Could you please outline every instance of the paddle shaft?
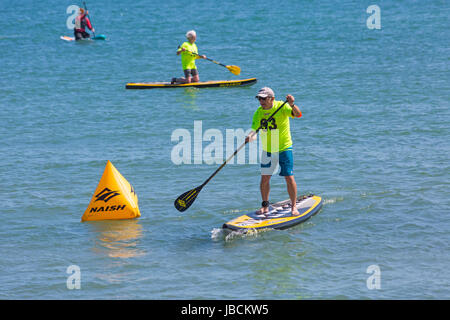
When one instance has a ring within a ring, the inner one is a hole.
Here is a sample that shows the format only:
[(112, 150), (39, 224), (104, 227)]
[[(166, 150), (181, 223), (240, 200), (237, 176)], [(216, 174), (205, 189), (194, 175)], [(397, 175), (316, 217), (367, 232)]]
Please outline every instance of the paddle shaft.
[(227, 66), (219, 62), (218, 62), (206, 57), (205, 59), (217, 64), (223, 66), (223, 67), (227, 67)]
[[(92, 24), (92, 20), (90, 16), (88, 15), (90, 14), (87, 14), (88, 9), (87, 8), (86, 3), (83, 1), (84, 8), (86, 12), (86, 14), (91, 22), (91, 26)], [(93, 32), (94, 36), (95, 38), (95, 32)]]
[[(235, 151), (211, 176), (200, 186), (200, 189), (204, 187), (223, 167), (249, 142), (249, 139), (245, 139), (247, 140), (237, 149)], [(265, 123), (266, 123), (272, 120), (275, 115), (287, 102), (287, 99), (271, 116), (267, 119)], [(265, 124), (261, 124), (257, 130), (256, 129), (255, 136), (263, 126)]]
[[(206, 57), (205, 59), (217, 64), (223, 66), (223, 67), (227, 67), (227, 66), (221, 63)], [(185, 49), (185, 51), (198, 56), (202, 56), (200, 55), (199, 54)], [(180, 46), (179, 47), (180, 49)]]

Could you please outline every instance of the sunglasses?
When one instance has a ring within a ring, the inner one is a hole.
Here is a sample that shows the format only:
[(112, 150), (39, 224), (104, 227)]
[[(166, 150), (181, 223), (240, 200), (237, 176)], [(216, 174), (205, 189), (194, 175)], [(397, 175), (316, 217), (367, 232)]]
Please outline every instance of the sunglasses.
[(259, 100), (263, 100), (264, 101), (270, 97), (255, 97)]

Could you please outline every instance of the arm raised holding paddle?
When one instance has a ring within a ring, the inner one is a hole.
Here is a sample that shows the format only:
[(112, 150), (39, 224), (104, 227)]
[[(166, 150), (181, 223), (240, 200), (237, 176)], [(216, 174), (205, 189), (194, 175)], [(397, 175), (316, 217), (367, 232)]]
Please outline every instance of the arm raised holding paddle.
[[(202, 189), (224, 166), (250, 141), (246, 138), (245, 142), (237, 149), (235, 151), (214, 173), (199, 186), (184, 193), (177, 198), (174, 202), (175, 207), (178, 211), (182, 212), (188, 209), (192, 204), (195, 200)], [(285, 100), (281, 105), (277, 105), (277, 107), (268, 118), (267, 120), (256, 128), (254, 128), (254, 137), (263, 128), (265, 124), (272, 121), (276, 115), (285, 105), (289, 101)]]
[[(296, 106), (294, 102), (295, 100), (295, 98), (291, 95), (287, 95), (286, 97), (286, 101), (288, 102), (292, 109), (292, 115), (294, 118), (301, 117), (301, 112), (298, 106)], [(245, 139), (246, 143), (256, 140), (257, 136), (257, 132), (253, 130), (249, 133), (249, 134)], [(265, 100), (263, 100), (262, 104), (265, 103)]]
[(185, 48), (183, 47), (179, 47), (179, 49), (177, 51), (177, 55), (181, 54), (181, 52), (186, 52), (190, 53), (196, 57), (196, 59), (203, 58), (201, 59), (206, 59), (208, 58), (204, 55), (201, 55), (193, 53), (189, 51)]

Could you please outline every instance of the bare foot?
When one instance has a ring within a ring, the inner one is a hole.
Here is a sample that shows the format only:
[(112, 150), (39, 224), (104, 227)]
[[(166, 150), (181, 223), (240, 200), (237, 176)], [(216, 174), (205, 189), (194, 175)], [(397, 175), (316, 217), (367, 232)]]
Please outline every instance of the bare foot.
[(263, 207), (261, 208), (257, 211), (255, 212), (258, 214), (263, 214), (268, 213), (268, 207)]
[(292, 216), (298, 216), (300, 214), (295, 206), (294, 208), (293, 206), (292, 212)]

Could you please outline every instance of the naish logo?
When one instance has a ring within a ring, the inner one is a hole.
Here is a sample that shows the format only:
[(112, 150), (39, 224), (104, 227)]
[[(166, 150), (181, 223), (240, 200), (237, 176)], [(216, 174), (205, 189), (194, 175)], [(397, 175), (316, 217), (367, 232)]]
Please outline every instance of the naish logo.
[[(117, 191), (111, 190), (108, 188), (104, 188), (101, 192), (95, 195), (96, 199), (97, 198), (94, 202), (101, 201), (107, 202), (111, 199), (121, 194)], [(94, 207), (91, 208), (89, 213), (109, 212), (114, 211), (124, 210), (126, 206), (125, 204), (123, 205), (118, 205)]]
[(96, 213), (110, 211), (115, 211), (124, 210), (126, 206), (127, 205), (111, 205), (113, 206), (109, 206), (103, 207), (104, 206), (98, 207), (92, 207), (89, 212), (90, 213)]
[(179, 198), (178, 203), (181, 207), (186, 207), (186, 205), (185, 201), (184, 201), (180, 199)]
[(221, 84), (218, 86), (223, 87), (236, 86), (241, 85), (241, 82), (238, 82), (234, 83), (229, 83)]
[(116, 191), (113, 191), (107, 188), (104, 188), (101, 192), (94, 196), (97, 198), (95, 201), (104, 201), (105, 203), (107, 202), (114, 197), (120, 195), (120, 193)]

